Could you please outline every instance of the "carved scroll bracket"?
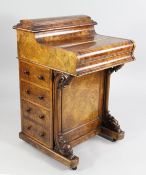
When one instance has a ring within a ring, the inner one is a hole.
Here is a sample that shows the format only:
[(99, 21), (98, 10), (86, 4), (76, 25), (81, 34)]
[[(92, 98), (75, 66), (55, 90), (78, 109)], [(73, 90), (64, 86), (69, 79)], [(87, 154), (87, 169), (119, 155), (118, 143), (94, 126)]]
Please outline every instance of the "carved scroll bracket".
[(119, 125), (117, 120), (112, 116), (111, 115), (108, 111), (105, 116), (103, 116), (102, 124), (101, 129), (101, 133), (99, 135), (111, 141), (115, 141), (120, 140), (124, 138), (124, 131), (121, 130), (120, 125)]
[(116, 72), (124, 66), (124, 64), (120, 65), (119, 65), (108, 69), (108, 73), (111, 74), (114, 72)]
[(106, 116), (105, 114), (103, 121), (102, 126), (115, 132), (119, 133), (123, 132), (120, 127), (119, 123), (118, 122), (109, 112), (110, 111), (106, 112)]
[(53, 71), (53, 94), (54, 102), (53, 106), (54, 110), (54, 140), (57, 134), (62, 132), (62, 124), (61, 126), (62, 120), (62, 111), (61, 107), (62, 101), (62, 96), (63, 88), (65, 88), (71, 81), (73, 77), (74, 76), (72, 76), (68, 74), (62, 73), (57, 71)]
[(77, 163), (78, 165), (79, 158), (74, 155), (73, 154), (73, 150), (71, 146), (66, 139), (62, 133), (62, 125), (61, 127), (62, 120), (61, 122), (62, 115), (60, 107), (61, 102), (62, 98), (62, 92), (61, 94), (62, 89), (66, 87), (71, 81), (73, 77), (74, 76), (72, 76), (68, 74), (62, 73), (56, 71), (55, 70), (53, 74), (54, 76), (54, 102), (55, 100), (54, 107), (54, 150), (61, 155), (67, 158), (68, 159), (72, 160), (73, 162), (72, 168), (75, 169), (76, 169)]
[(57, 88), (57, 89), (64, 88), (68, 85), (69, 85), (69, 84), (71, 81), (73, 77), (72, 75), (67, 74), (63, 73), (59, 73), (55, 71), (54, 74), (54, 78), (57, 77), (58, 77)]
[(103, 125), (102, 123), (103, 127), (104, 127), (118, 133), (122, 132), (121, 128), (120, 130), (120, 125), (119, 125), (117, 120), (112, 116), (111, 115), (108, 110), (108, 104), (109, 92), (110, 76), (113, 72), (117, 72), (118, 70), (122, 68), (123, 64), (121, 65), (116, 66), (112, 68), (109, 68), (107, 71), (107, 73), (105, 79), (105, 94), (104, 98), (103, 113)]
[(105, 76), (104, 87), (105, 90), (103, 102), (103, 109), (102, 120), (101, 131), (100, 135), (103, 137), (113, 141), (119, 140), (124, 138), (124, 132), (121, 130), (120, 125), (119, 125), (117, 120), (109, 113), (108, 109), (109, 93), (110, 77), (110, 76), (113, 72), (117, 72), (123, 65), (124, 64), (120, 65), (119, 65), (112, 68), (107, 69)]
[(69, 143), (68, 143), (63, 135), (64, 134), (59, 133), (56, 138), (55, 143), (55, 145), (54, 150), (67, 158), (71, 160), (78, 158), (74, 155), (73, 154), (73, 150)]

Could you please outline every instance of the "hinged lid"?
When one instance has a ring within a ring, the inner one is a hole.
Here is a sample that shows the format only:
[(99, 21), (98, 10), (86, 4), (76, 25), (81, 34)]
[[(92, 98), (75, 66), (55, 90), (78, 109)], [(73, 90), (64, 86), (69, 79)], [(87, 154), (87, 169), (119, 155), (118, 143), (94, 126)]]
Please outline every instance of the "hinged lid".
[(88, 16), (83, 15), (81, 16), (74, 16), (54, 18), (37, 19), (29, 20), (21, 20), (20, 23), (13, 27), (18, 30), (18, 52), (19, 58), (28, 60), (29, 61), (40, 64), (52, 69), (68, 73), (73, 75), (78, 76), (105, 69), (126, 63), (134, 60), (133, 52), (135, 47), (134, 42), (130, 40), (96, 34), (94, 26), (97, 23)]

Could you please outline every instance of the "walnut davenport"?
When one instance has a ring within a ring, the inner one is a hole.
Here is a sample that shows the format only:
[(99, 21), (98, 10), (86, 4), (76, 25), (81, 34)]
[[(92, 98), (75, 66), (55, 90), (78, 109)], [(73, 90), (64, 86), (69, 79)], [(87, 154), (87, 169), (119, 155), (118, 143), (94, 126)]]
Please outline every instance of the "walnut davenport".
[(19, 62), (20, 82), (21, 116), (21, 127), (20, 138), (24, 140), (65, 165), (73, 169), (76, 169), (80, 159), (74, 155), (72, 148), (76, 145), (91, 137), (98, 135), (115, 142), (116, 141), (124, 138), (124, 133), (121, 129), (117, 121), (109, 112), (108, 107), (110, 75), (120, 69), (124, 64), (134, 60), (133, 52), (135, 47), (135, 43), (131, 40), (101, 35), (96, 33), (94, 27), (97, 23), (88, 16), (74, 16), (54, 18), (23, 20), (13, 28), (17, 30), (18, 58)]

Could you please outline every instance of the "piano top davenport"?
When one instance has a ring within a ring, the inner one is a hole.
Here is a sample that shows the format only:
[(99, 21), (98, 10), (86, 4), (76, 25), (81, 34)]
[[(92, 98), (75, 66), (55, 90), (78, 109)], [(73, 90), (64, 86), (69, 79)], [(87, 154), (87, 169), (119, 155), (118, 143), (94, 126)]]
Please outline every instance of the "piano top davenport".
[(93, 136), (98, 135), (113, 141), (119, 140), (124, 137), (124, 133), (121, 129), (116, 119), (109, 113), (108, 106), (110, 75), (120, 69), (124, 64), (134, 60), (133, 54), (135, 46), (134, 42), (131, 40), (101, 35), (96, 33), (94, 27), (97, 23), (88, 16), (75, 16), (26, 20), (22, 20), (13, 28), (17, 30), (18, 57), (19, 59), (20, 85), (21, 115), (21, 126), (20, 138), (26, 141), (55, 159), (61, 162), (72, 169), (76, 169), (79, 161), (78, 157), (74, 155), (72, 147)]

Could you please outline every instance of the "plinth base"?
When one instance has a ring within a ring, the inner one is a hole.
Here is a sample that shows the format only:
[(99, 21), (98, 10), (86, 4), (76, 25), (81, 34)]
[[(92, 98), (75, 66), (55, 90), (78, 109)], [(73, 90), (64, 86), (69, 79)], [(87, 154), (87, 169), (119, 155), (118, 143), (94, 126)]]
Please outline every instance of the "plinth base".
[(36, 139), (35, 141), (33, 137), (33, 139), (27, 135), (22, 132), (20, 132), (19, 135), (20, 138), (25, 141), (29, 143), (30, 144), (43, 152), (56, 160), (69, 167), (74, 170), (77, 169), (77, 166), (79, 162), (79, 158), (75, 156), (72, 160), (71, 158), (71, 160), (55, 152), (54, 150), (50, 149), (43, 145), (39, 142)]
[(120, 140), (124, 138), (124, 133), (125, 135), (124, 131), (118, 132), (113, 131), (104, 127), (101, 127), (101, 133), (100, 131), (99, 136), (103, 137), (109, 140), (114, 142), (115, 141)]

